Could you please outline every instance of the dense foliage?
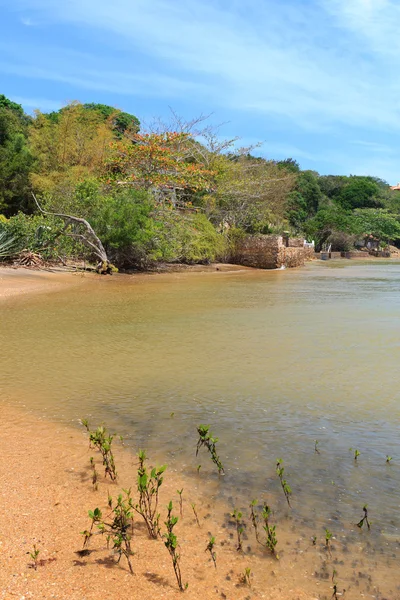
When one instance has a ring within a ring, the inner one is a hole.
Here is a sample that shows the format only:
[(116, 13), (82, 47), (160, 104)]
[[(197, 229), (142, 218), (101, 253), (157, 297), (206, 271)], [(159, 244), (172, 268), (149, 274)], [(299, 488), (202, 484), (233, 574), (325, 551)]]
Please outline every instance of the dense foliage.
[(204, 262), (229, 258), (236, 243), (249, 233), (280, 233), (287, 231), (314, 239), (318, 248), (329, 245), (338, 250), (348, 250), (372, 236), (383, 244), (400, 241), (400, 194), (391, 190), (387, 183), (372, 176), (321, 176), (315, 171), (303, 171), (293, 158), (276, 161), (254, 156), (254, 148), (236, 149), (235, 140), (223, 140), (209, 127), (195, 132), (193, 124), (177, 119), (175, 125), (142, 132), (137, 117), (103, 104), (73, 102), (55, 112), (26, 115), (20, 105), (0, 94), (0, 230), (3, 256), (25, 249), (39, 253), (45, 258), (93, 258), (88, 244), (80, 243), (77, 226), (53, 214), (42, 215), (33, 199), (32, 191), (46, 212), (72, 215), (86, 219), (97, 234), (111, 260), (122, 268), (148, 268), (154, 261)]

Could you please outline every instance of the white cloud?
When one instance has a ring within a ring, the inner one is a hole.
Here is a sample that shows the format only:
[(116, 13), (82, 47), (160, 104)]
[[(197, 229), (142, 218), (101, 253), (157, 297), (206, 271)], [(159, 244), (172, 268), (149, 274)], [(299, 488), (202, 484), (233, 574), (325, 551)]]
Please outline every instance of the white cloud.
[[(263, 3), (247, 0), (242, 3), (214, 2), (210, 0), (190, 0), (180, 3), (170, 0), (115, 0), (111, 3), (105, 0), (66, 0), (60, 3), (49, 0), (17, 0), (17, 6), (47, 23), (74, 23), (94, 33), (100, 29), (103, 36), (124, 50), (125, 64), (117, 75), (109, 69), (99, 70), (100, 60), (91, 72), (78, 62), (71, 68), (56, 69), (48, 64), (52, 53), (46, 51), (47, 58), (41, 64), (42, 73), (56, 81), (64, 81), (85, 88), (113, 91), (119, 85), (122, 93), (176, 96), (191, 91), (207, 98), (210, 105), (270, 114), (290, 119), (302, 127), (319, 129), (338, 123), (361, 126), (366, 122), (373, 127), (400, 130), (400, 115), (397, 106), (400, 84), (391, 61), (384, 64), (370, 52), (384, 52), (389, 39), (398, 48), (400, 43), (394, 15), (400, 15), (400, 7), (389, 0), (316, 0), (316, 5), (307, 7), (271, 0)], [(138, 73), (135, 58), (139, 52), (153, 61), (148, 73)], [(333, 15), (336, 30), (328, 21)], [(364, 42), (363, 48), (356, 40), (361, 36)], [(131, 71), (127, 72), (127, 64), (131, 64)]]

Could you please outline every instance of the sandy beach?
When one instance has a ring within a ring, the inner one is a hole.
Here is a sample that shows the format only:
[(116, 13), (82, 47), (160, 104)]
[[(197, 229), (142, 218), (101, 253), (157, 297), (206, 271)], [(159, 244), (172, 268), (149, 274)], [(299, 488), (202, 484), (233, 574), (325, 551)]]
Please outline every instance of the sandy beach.
[[(83, 557), (76, 553), (82, 549), (83, 538), (80, 533), (89, 527), (88, 510), (98, 507), (107, 513), (106, 505), (108, 493), (115, 497), (123, 488), (131, 487), (135, 496), (135, 456), (120, 446), (116, 446), (116, 462), (119, 474), (117, 483), (106, 481), (101, 473), (99, 488), (94, 492), (88, 458), (94, 454), (98, 471), (102, 472), (99, 456), (89, 449), (85, 431), (54, 423), (22, 409), (3, 405), (2, 412), (4, 426), (0, 442), (2, 465), (0, 479), (2, 514), (2, 526), (0, 532), (0, 598), (5, 600), (50, 599), (86, 600), (131, 598), (141, 600), (180, 597), (170, 559), (162, 540), (150, 540), (139, 516), (135, 518), (132, 542), (134, 553), (132, 560), (134, 575), (129, 574), (125, 558), (117, 565), (102, 536), (96, 536), (90, 544), (90, 555)], [(161, 493), (161, 519), (165, 517), (165, 506), (171, 498), (179, 516), (178, 489), (184, 488), (183, 517), (176, 527), (180, 546), (183, 580), (189, 584), (185, 598), (223, 598), (236, 599), (263, 598), (271, 600), (310, 600), (314, 597), (301, 592), (293, 584), (295, 578), (289, 565), (281, 565), (272, 557), (254, 548), (254, 539), (244, 553), (236, 552), (234, 535), (223, 526), (223, 515), (213, 508), (195, 483), (181, 480), (179, 473), (167, 471)], [(216, 570), (205, 550), (210, 534), (217, 536), (217, 566)], [(246, 568), (251, 568), (251, 587), (241, 584), (240, 577)], [(39, 565), (35, 571), (29, 554), (35, 546), (39, 551)], [(196, 524), (190, 505), (195, 501), (201, 526)]]

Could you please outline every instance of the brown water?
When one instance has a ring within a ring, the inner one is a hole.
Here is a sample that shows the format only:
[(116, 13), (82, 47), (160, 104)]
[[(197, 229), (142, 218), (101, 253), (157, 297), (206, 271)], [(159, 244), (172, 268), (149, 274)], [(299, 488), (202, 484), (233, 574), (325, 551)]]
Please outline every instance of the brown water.
[[(232, 505), (245, 506), (252, 497), (267, 498), (275, 510), (275, 522), (288, 524), (308, 541), (313, 534), (323, 541), (326, 527), (334, 533), (341, 587), (353, 586), (349, 597), (400, 598), (400, 576), (396, 571), (400, 542), (400, 439), (400, 262), (361, 263), (343, 262), (310, 265), (304, 270), (136, 276), (90, 279), (81, 288), (2, 302), (0, 330), (1, 357), (0, 396), (59, 420), (75, 422), (85, 416), (95, 425), (103, 421), (123, 436), (132, 448), (145, 447), (150, 455), (185, 471), (187, 476), (196, 478), (196, 466), (202, 462), (202, 476), (212, 482), (213, 491)], [(220, 456), (227, 472), (220, 482), (206, 456), (195, 459), (196, 425), (208, 422), (219, 439)], [(291, 485), (293, 510), (289, 515), (274, 469), (278, 456), (284, 460), (286, 478)], [(353, 526), (362, 516), (362, 505), (367, 504), (372, 525), (370, 533)], [(323, 581), (327, 574), (316, 568), (315, 582)], [(349, 447), (361, 451), (357, 463)], [(319, 439), (320, 454), (314, 453), (314, 440)], [(390, 466), (385, 463), (387, 453), (394, 457)]]

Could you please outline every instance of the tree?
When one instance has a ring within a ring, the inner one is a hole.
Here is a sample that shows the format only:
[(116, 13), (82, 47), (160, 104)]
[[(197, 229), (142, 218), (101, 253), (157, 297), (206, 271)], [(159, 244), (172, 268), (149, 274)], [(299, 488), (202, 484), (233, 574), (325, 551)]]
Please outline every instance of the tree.
[(203, 164), (189, 160), (188, 156), (187, 147), (192, 141), (191, 135), (185, 133), (167, 132), (160, 134), (153, 133), (145, 134), (132, 134), (128, 137), (111, 144), (111, 153), (107, 160), (107, 169), (109, 181), (115, 180), (119, 185), (124, 184), (151, 191), (157, 200), (169, 199), (174, 205), (181, 194), (188, 190), (196, 191), (209, 189), (212, 184), (213, 172), (205, 168)]
[(381, 198), (381, 188), (372, 178), (364, 177), (351, 177), (348, 183), (343, 186), (337, 199), (344, 209), (369, 208), (373, 208), (384, 207)]
[(354, 213), (354, 215), (359, 231), (366, 235), (371, 235), (376, 238), (385, 242), (395, 241), (400, 239), (400, 222), (396, 216), (383, 209), (357, 209)]
[(31, 148), (37, 160), (35, 171), (31, 175), (31, 181), (35, 190), (50, 197), (65, 194), (67, 189), (75, 187), (76, 183), (93, 176), (101, 176), (114, 136), (110, 125), (103, 120), (100, 114), (95, 111), (85, 110), (82, 104), (73, 103), (61, 111), (56, 122), (37, 110), (31, 127), (29, 139)]
[(9, 100), (2, 94), (0, 100), (0, 213), (10, 216), (22, 209), (30, 210), (29, 173), (33, 164), (33, 158), (27, 144), (27, 125), (29, 120), (24, 114), (21, 106)]
[(211, 196), (214, 200), (215, 207), (213, 213), (213, 220), (220, 222), (225, 222), (231, 226), (241, 228), (250, 233), (257, 232), (268, 233), (272, 228), (281, 226), (285, 219), (287, 204), (287, 196), (294, 186), (296, 178), (295, 174), (280, 169), (275, 162), (250, 158), (246, 155), (235, 156), (234, 161), (228, 157), (221, 157), (219, 172), (216, 178), (215, 188)]

